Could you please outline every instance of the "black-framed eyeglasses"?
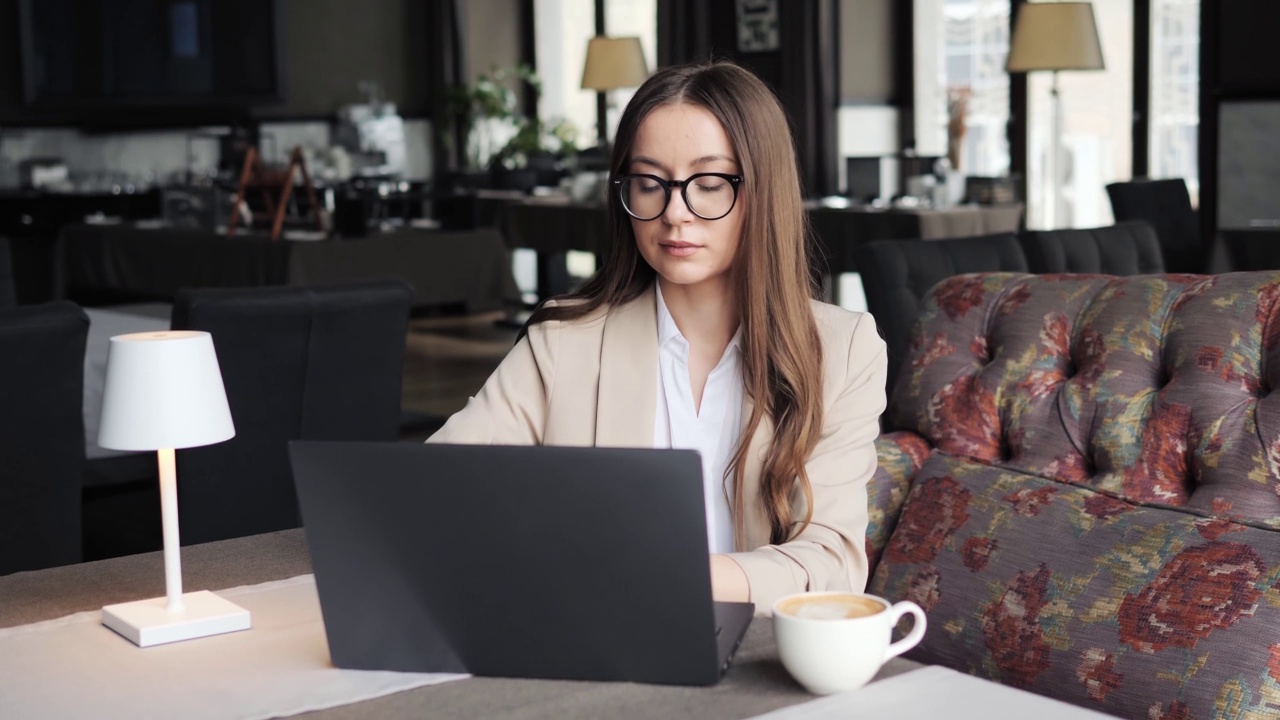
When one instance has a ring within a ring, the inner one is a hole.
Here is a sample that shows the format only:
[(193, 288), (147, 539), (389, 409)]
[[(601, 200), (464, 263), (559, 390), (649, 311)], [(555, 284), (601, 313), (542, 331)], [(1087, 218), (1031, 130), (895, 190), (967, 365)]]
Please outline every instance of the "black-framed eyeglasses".
[(729, 214), (735, 206), (740, 186), (743, 180), (743, 176), (723, 173), (696, 173), (683, 180), (666, 180), (650, 174), (630, 174), (620, 176), (613, 180), (623, 207), (633, 218), (643, 221), (657, 220), (666, 210), (671, 198), (673, 188), (681, 188), (683, 200), (691, 213), (704, 220), (718, 220)]

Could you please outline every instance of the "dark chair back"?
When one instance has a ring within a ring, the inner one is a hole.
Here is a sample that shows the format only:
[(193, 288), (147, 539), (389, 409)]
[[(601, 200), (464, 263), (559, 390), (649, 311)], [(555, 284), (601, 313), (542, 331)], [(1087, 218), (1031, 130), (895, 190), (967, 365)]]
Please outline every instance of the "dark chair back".
[(297, 527), (300, 522), (286, 445), (292, 439), (371, 441), (398, 440), (404, 354), (412, 290), (400, 280), (378, 280), (338, 286), (207, 289), (180, 290), (175, 299), (172, 328), (208, 331), (212, 333), (237, 435), (226, 443), (178, 451), (178, 484), (184, 545)]
[(1161, 248), (1166, 271), (1172, 273), (1203, 273), (1205, 267), (1206, 253), (1201, 243), (1197, 213), (1192, 207), (1185, 181), (1180, 179), (1151, 180), (1146, 178), (1106, 185), (1115, 221), (1145, 220), (1154, 227)]
[(78, 562), (81, 558), (81, 485), (85, 459), (85, 443), (82, 405), (85, 349), (89, 322), (81, 308), (67, 301), (0, 310), (0, 575)]
[(1238, 229), (1220, 230), (1209, 260), (1208, 272), (1215, 273), (1280, 269), (1280, 229), (1272, 228)]
[(10, 243), (7, 238), (0, 237), (0, 310), (15, 307), (16, 303), (16, 292)]
[(1071, 229), (1044, 231), (1025, 231), (1020, 237), (1030, 272), (1038, 274), (1065, 273), (1096, 273), (1118, 275), (1158, 274), (1165, 272), (1161, 249), (1154, 228), (1146, 221), (1130, 221), (1106, 227), (1087, 229)]
[(887, 345), (888, 361), (888, 391), (894, 388), (901, 363), (906, 356), (911, 329), (926, 294), (936, 283), (948, 277), (972, 272), (1027, 271), (1027, 261), (1015, 235), (1006, 233), (986, 236), (940, 240), (888, 240), (871, 242), (856, 248), (854, 259), (861, 276), (869, 312), (874, 316)]

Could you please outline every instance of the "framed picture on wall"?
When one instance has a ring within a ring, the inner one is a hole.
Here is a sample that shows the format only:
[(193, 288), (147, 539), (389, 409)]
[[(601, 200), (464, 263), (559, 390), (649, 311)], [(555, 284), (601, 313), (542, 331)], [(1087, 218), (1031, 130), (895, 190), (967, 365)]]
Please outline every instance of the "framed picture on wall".
[(737, 43), (739, 52), (765, 52), (779, 50), (779, 31), (778, 0), (737, 0), (736, 7), (738, 38)]

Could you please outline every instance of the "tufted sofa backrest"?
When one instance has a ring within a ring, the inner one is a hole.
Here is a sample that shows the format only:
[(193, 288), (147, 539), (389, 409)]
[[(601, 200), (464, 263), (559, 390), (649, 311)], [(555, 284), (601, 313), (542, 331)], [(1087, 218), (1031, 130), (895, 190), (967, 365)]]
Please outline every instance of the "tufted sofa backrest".
[(890, 422), (921, 434), (940, 450), (1004, 468), (1092, 488), (1136, 502), (1182, 506), (1209, 515), (1280, 526), (1280, 397), (1269, 394), (1280, 382), (1280, 271), (1204, 276), (1182, 275), (1143, 276), (984, 274), (955, 276), (933, 288), (914, 327), (906, 361), (890, 399)]

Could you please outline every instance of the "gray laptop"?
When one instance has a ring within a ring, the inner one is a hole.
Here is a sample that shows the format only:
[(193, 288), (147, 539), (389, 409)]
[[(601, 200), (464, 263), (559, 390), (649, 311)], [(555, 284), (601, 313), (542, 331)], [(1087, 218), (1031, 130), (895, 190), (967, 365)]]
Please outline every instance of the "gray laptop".
[(672, 450), (448, 445), (291, 441), (290, 457), (332, 660), (337, 667), (428, 672), (467, 672), (477, 675), (700, 685), (715, 684), (726, 670), (754, 613), (751, 603), (712, 603), (700, 459), (693, 451)]

